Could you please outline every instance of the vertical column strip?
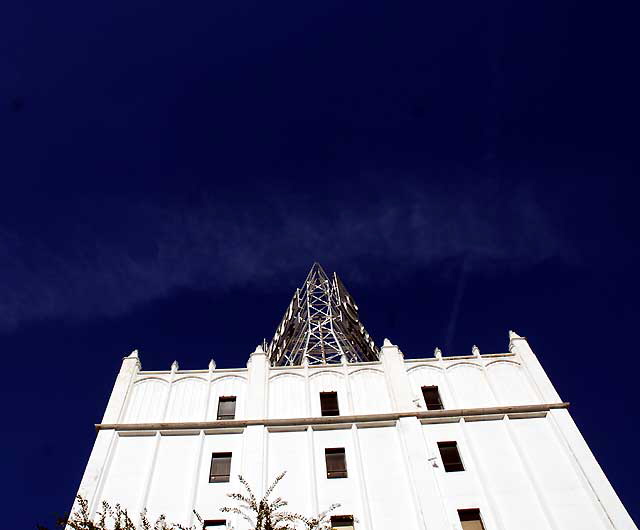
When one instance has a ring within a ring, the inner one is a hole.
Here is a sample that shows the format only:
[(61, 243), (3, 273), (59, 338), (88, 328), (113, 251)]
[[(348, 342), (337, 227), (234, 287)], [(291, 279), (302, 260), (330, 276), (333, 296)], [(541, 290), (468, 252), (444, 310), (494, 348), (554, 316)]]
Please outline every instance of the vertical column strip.
[[(592, 501), (604, 524), (611, 529), (615, 529), (616, 525), (612, 521), (611, 517), (604, 504), (595, 490), (584, 469), (559, 424), (553, 411), (549, 411), (546, 417), (551, 426), (552, 430), (558, 439), (578, 478), (587, 492)], [(562, 411), (568, 415), (569, 411)]]
[(459, 424), (461, 436), (470, 455), (473, 461), (478, 480), (480, 483), (482, 492), (490, 508), (498, 530), (506, 530), (500, 514), (498, 505), (493, 498), (490, 487), (473, 442), (465, 421), (462, 417)]
[[(441, 503), (445, 508), (445, 515), (447, 523), (451, 528), (456, 528), (457, 521), (452, 521), (450, 515), (447, 504), (445, 501), (444, 489), (442, 483), (442, 474), (436, 471), (434, 473), (437, 491)], [(426, 430), (423, 425), (421, 426), (422, 438), (427, 450), (428, 460), (433, 468), (434, 467), (435, 459), (437, 459), (437, 455), (430, 450), (437, 446), (436, 440), (432, 441), (430, 435), (427, 435)]]
[(276, 477), (269, 477), (268, 470), (269, 447), (270, 439), (269, 433), (266, 427), (262, 426), (262, 436), (263, 456), (262, 461), (260, 464), (262, 469), (263, 483), (263, 492), (267, 492), (266, 491), (271, 481)]
[[(97, 504), (101, 496), (107, 476), (108, 476), (113, 458), (116, 451), (119, 437), (116, 431), (114, 430), (110, 439), (104, 464), (101, 470), (93, 496), (87, 499), (90, 502), (89, 511), (90, 516), (93, 517), (97, 509)], [(89, 462), (86, 468), (88, 468), (91, 462)], [(74, 509), (75, 507), (75, 501), (74, 503)]]
[(161, 435), (160, 432), (156, 432), (155, 437), (155, 442), (147, 471), (145, 474), (145, 478), (138, 511), (141, 512), (146, 508), (150, 491), (152, 479), (154, 472), (161, 439)]
[(198, 437), (198, 446), (196, 452), (190, 496), (190, 501), (189, 505), (190, 507), (188, 517), (188, 525), (191, 526), (194, 522), (193, 520), (194, 516), (193, 511), (195, 508), (199, 483), (199, 474), (201, 466), (204, 443), (204, 431), (200, 430)]
[(354, 404), (350, 379), (347, 365), (345, 360), (346, 358), (343, 354), (342, 370), (345, 386), (347, 397), (347, 402), (349, 409), (349, 414), (353, 415), (357, 414), (354, 408)]
[[(544, 515), (547, 523), (552, 530), (560, 530), (560, 528), (554, 519), (548, 503), (545, 498), (543, 491), (544, 491), (533, 472), (528, 458), (524, 452), (516, 434), (513, 431), (512, 420), (506, 415), (503, 420), (509, 438), (518, 455), (523, 466), (528, 479), (531, 484)], [(518, 421), (528, 421), (526, 419)]]
[(413, 505), (414, 513), (419, 528), (427, 529), (426, 518), (422, 508), (416, 487), (416, 483), (413, 472), (409, 456), (409, 450), (401, 428), (403, 419), (416, 420), (416, 418), (401, 418), (396, 424), (394, 428), (400, 445), (405, 474), (408, 477), (409, 487), (411, 494), (411, 504)]
[(364, 467), (358, 429), (354, 423), (351, 428), (353, 445), (354, 449), (358, 478), (358, 483), (360, 494), (361, 504), (363, 512), (364, 524), (365, 529), (369, 530), (373, 530), (372, 519), (368, 494), (366, 484), (366, 479), (364, 473)]
[(309, 454), (308, 460), (311, 465), (311, 487), (310, 489), (311, 501), (310, 505), (314, 516), (319, 513), (319, 504), (317, 482), (316, 461), (314, 437), (314, 432), (310, 425), (306, 428), (307, 434), (307, 446)]
[[(446, 405), (452, 405), (444, 408), (449, 408), (453, 409), (460, 408), (459, 401), (457, 394), (454, 388), (454, 386), (450, 380), (448, 367), (442, 368), (443, 378), (444, 383), (448, 391), (448, 395), (451, 397), (452, 403)], [(438, 361), (444, 364), (442, 360)]]

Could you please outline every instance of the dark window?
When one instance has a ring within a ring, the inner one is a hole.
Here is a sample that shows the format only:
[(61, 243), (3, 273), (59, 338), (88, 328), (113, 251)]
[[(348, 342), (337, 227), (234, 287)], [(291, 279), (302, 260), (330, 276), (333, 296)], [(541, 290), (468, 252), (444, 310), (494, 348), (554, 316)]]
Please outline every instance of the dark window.
[(463, 509), (458, 511), (459, 517), (462, 524), (463, 530), (484, 530), (484, 528), (480, 515), (479, 509)]
[(320, 392), (321, 412), (321, 416), (338, 416), (339, 414), (338, 400), (336, 392)]
[(327, 478), (347, 478), (347, 472), (345, 454), (345, 448), (327, 448), (325, 451), (325, 455), (327, 474)]
[(232, 453), (213, 453), (212, 456), (209, 483), (218, 482), (229, 482)]
[(219, 420), (231, 420), (235, 418), (236, 398), (235, 396), (228, 396), (226, 397), (221, 397), (219, 398), (217, 418)]
[(447, 442), (438, 442), (438, 446), (444, 467), (446, 472), (464, 471), (464, 469), (457, 446), (457, 442), (453, 441)]
[(443, 410), (443, 406), (437, 386), (423, 386), (422, 389), (423, 396), (426, 404), (427, 410)]
[(331, 526), (332, 530), (337, 529), (349, 530), (353, 530), (354, 524), (353, 517), (349, 515), (342, 515), (338, 516), (331, 516)]
[(203, 530), (206, 530), (212, 528), (216, 528), (220, 529), (222, 528), (226, 528), (226, 521), (224, 520), (205, 520), (203, 523)]

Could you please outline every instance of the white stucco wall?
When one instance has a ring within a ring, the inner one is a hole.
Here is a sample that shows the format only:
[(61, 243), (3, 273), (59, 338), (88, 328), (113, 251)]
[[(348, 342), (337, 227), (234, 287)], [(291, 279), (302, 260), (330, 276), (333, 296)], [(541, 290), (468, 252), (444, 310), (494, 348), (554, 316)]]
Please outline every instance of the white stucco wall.
[[(103, 499), (120, 503), (134, 513), (146, 507), (152, 517), (165, 512), (172, 521), (191, 524), (193, 507), (207, 519), (227, 519), (218, 509), (228, 503), (226, 494), (239, 489), (237, 474), (244, 474), (259, 495), (280, 471), (288, 473), (276, 492), (290, 502), (290, 509), (311, 515), (338, 501), (342, 506), (334, 513), (355, 515), (358, 530), (380, 530), (392, 528), (440, 530), (461, 529), (456, 510), (479, 507), (487, 530), (594, 529), (603, 530), (636, 528), (596, 462), (525, 339), (511, 335), (510, 353), (454, 358), (405, 360), (396, 346), (384, 344), (380, 362), (333, 366), (270, 368), (262, 351), (255, 351), (246, 369), (150, 372), (140, 371), (137, 356), (124, 360), (79, 491), (90, 500), (94, 513)], [(232, 452), (231, 483), (208, 483), (213, 452)], [(349, 477), (337, 479), (326, 478), (325, 448), (344, 447)], [(456, 441), (466, 470), (462, 472), (445, 473), (436, 442)], [(337, 392), (341, 418), (321, 419), (319, 392)], [(219, 396), (236, 396), (236, 421), (215, 421)], [(437, 385), (446, 411), (427, 412), (420, 387)], [(233, 520), (237, 529), (244, 528), (242, 521)]]

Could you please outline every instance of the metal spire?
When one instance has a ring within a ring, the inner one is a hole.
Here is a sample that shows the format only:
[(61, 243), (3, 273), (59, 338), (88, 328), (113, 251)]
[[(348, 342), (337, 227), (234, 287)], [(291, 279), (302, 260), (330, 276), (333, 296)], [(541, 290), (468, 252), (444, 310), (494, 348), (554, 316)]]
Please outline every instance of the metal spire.
[(348, 362), (358, 362), (375, 361), (379, 356), (377, 348), (359, 320), (357, 306), (336, 274), (330, 279), (317, 261), (312, 267), (302, 287), (297, 289), (289, 306), (266, 352), (273, 366), (302, 365), (305, 360), (311, 365), (341, 363), (343, 354)]

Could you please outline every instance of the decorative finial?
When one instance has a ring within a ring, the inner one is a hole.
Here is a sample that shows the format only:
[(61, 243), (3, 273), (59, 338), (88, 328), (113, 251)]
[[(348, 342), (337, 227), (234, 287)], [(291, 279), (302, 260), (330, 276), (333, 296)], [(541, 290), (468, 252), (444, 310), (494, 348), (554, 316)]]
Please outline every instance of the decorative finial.
[(472, 355), (479, 357), (480, 355), (480, 351), (477, 345), (473, 345), (472, 350)]
[(212, 359), (211, 358), (209, 365), (208, 364), (209, 371), (214, 371), (216, 368), (216, 364), (214, 360)]
[(179, 366), (177, 360), (174, 360), (174, 361), (171, 366), (171, 371), (173, 372), (177, 372), (179, 368)]
[(128, 357), (133, 358), (138, 358), (139, 360), (139, 354), (138, 349), (134, 349), (128, 356)]
[(440, 348), (439, 347), (435, 347), (434, 352), (434, 357), (440, 359), (442, 358), (442, 352)]
[(262, 344), (258, 344), (255, 349), (252, 355), (255, 354), (264, 354), (265, 352), (263, 348)]
[(383, 347), (389, 347), (394, 346), (388, 338), (385, 338), (383, 342)]
[(514, 341), (520, 339), (525, 339), (513, 330), (509, 330), (509, 351), (512, 352), (514, 351), (515, 347)]
[(348, 361), (346, 356), (343, 352), (341, 355), (341, 363), (344, 365), (348, 364)]
[(307, 356), (305, 355), (303, 358), (302, 363), (302, 365), (305, 369), (306, 368), (309, 366), (309, 360)]

